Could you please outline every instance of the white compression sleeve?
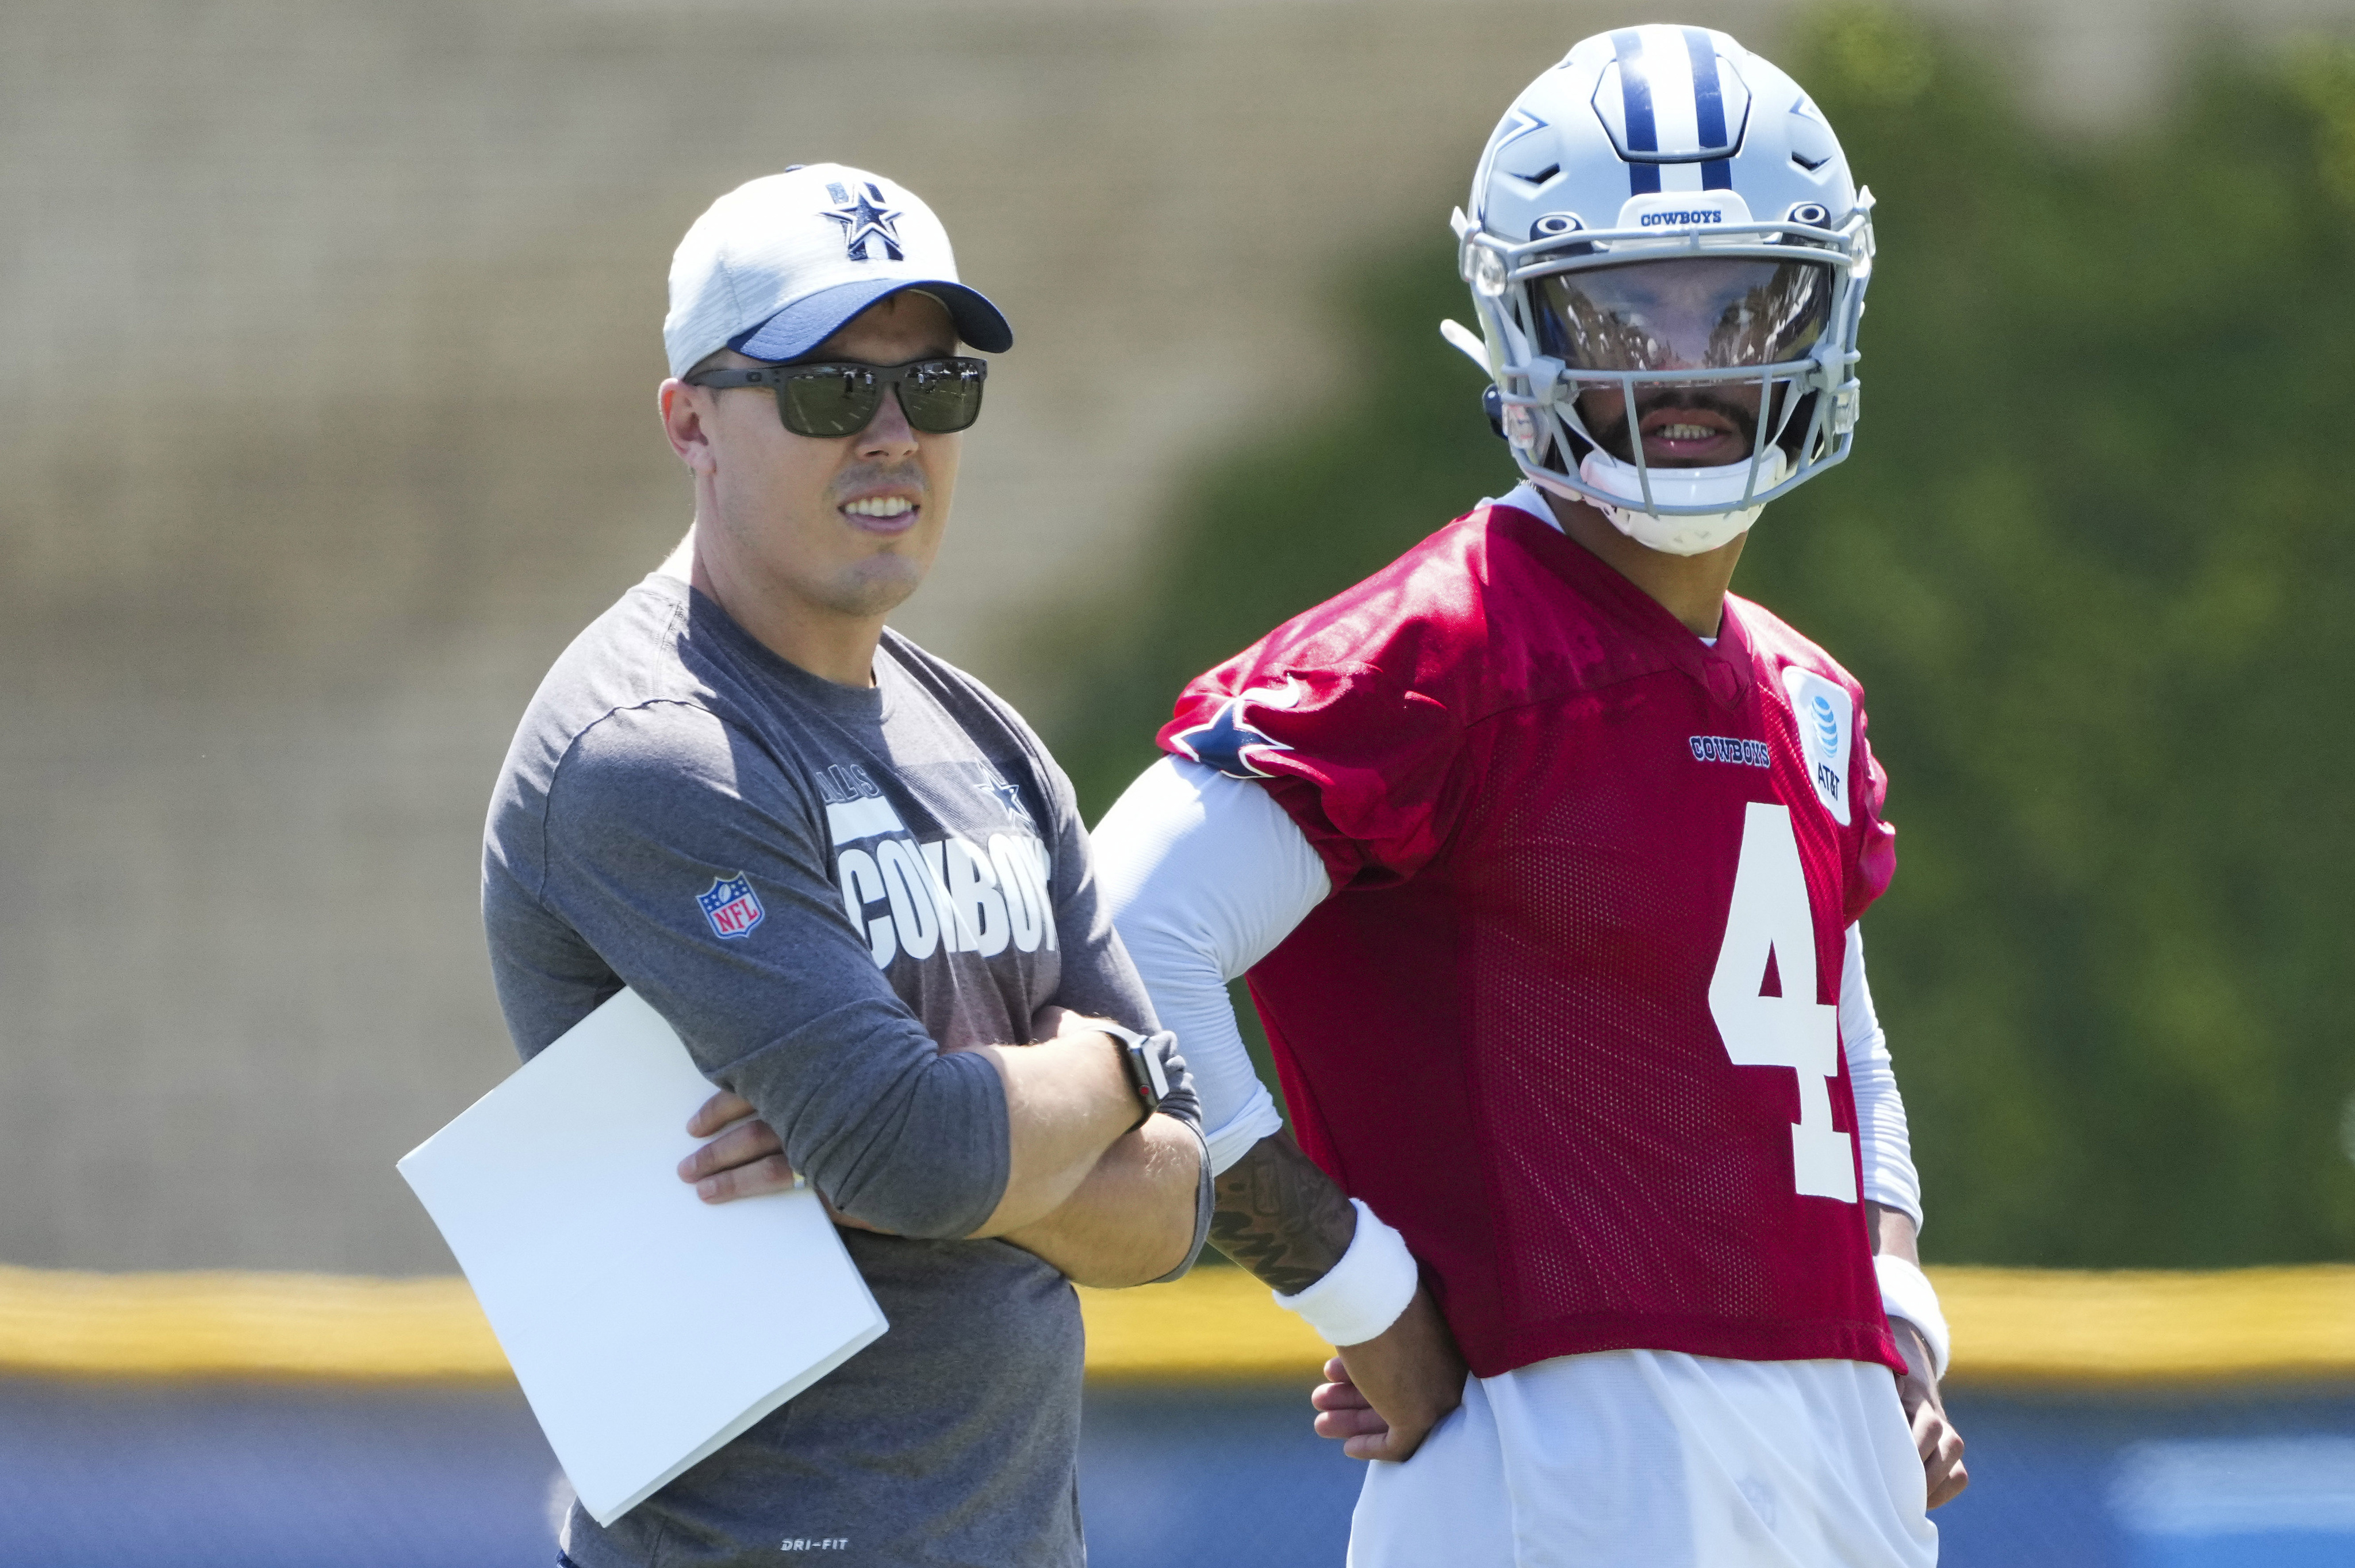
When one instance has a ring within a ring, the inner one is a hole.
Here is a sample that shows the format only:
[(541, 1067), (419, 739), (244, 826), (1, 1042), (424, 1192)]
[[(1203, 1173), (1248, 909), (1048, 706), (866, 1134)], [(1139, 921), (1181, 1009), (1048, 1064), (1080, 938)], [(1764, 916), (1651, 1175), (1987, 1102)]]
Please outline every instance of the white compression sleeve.
[(1162, 1027), (1175, 1031), (1201, 1099), (1203, 1126), (1214, 1174), (1222, 1172), (1283, 1125), (1270, 1094), (1256, 1075), (1236, 1022), (1226, 985), (1270, 952), (1330, 893), (1330, 881), (1320, 858), (1284, 809), (1260, 786), (1184, 759), (1164, 757), (1140, 775), (1092, 831), (1097, 880), (1119, 933), (1145, 984)]
[(1923, 1221), (1918, 1176), (1911, 1156), (1907, 1119), (1883, 1032), (1878, 1023), (1867, 983), (1859, 924), (1853, 923), (1847, 929), (1838, 1020), (1854, 1093), (1864, 1198), (1912, 1217), (1918, 1233)]

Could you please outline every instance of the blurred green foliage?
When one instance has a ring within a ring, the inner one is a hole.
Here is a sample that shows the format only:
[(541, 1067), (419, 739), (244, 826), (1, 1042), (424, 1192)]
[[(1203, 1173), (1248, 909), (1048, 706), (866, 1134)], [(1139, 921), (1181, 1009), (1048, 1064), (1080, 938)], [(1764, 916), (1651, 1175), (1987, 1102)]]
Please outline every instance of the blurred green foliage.
[[(2264, 62), (2211, 53), (2181, 81), (2161, 123), (2108, 143), (2039, 130), (1991, 69), (1886, 8), (1821, 11), (1782, 60), (1818, 97), (1878, 200), (1880, 261), (1864, 335), (1865, 414), (1853, 460), (1775, 506), (1754, 536), (1736, 584), (1822, 642), (1865, 682), (1902, 838), (1899, 880), (1867, 922), (1875, 992), (1897, 1054), (1931, 1212), (1925, 1247), (1936, 1260), (2051, 1265), (2223, 1265), (2355, 1256), (2355, 1171), (2348, 1147), (2355, 1061), (2345, 1022), (2355, 917), (2355, 740), (2339, 685), (2355, 665), (2355, 50), (2317, 43)], [(1348, 390), (1324, 416), (1219, 462), (1188, 494), (1157, 598), (1058, 745), (1094, 816), (1152, 755), (1150, 738), (1183, 680), (1374, 568), (1514, 475), (1476, 408), (1477, 376), (1434, 332), (1442, 315), (1469, 316), (1444, 228), (1354, 281), (1339, 310), (1358, 356)]]

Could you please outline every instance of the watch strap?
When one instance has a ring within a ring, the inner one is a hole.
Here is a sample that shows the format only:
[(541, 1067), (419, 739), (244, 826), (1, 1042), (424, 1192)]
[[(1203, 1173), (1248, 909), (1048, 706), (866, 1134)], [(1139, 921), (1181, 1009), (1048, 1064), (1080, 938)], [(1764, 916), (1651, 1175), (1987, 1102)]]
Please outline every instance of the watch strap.
[(1168, 1033), (1164, 1030), (1150, 1037), (1109, 1022), (1097, 1026), (1113, 1037), (1121, 1057), (1124, 1072), (1140, 1104), (1140, 1113), (1130, 1131), (1142, 1126), (1159, 1107), (1169, 1089), (1160, 1053), (1153, 1044)]

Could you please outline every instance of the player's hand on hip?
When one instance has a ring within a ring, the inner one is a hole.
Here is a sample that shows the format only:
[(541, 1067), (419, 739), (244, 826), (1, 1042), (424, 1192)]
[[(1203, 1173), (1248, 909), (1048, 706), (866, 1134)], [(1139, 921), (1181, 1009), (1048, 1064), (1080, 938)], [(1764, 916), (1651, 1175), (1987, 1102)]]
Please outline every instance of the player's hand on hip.
[(1433, 1427), (1460, 1404), (1467, 1369), (1445, 1321), (1426, 1290), (1419, 1287), (1406, 1309), (1382, 1335), (1347, 1348), (1326, 1364), (1327, 1382), (1313, 1392), (1311, 1402), (1319, 1413), (1313, 1425), (1318, 1435), (1342, 1441), (1346, 1455), (1362, 1460), (1404, 1461), (1417, 1450)]
[(1901, 1403), (1924, 1467), (1928, 1507), (1934, 1509), (1958, 1496), (1970, 1482), (1963, 1459), (1965, 1442), (1946, 1416), (1934, 1373), (1934, 1362), (1924, 1340), (1911, 1322), (1892, 1318), (1891, 1328), (1910, 1371), (1897, 1379)]
[[(686, 1127), (690, 1136), (710, 1139), (680, 1162), (677, 1171), (681, 1179), (692, 1183), (705, 1203), (717, 1203), (796, 1189), (802, 1183), (786, 1160), (778, 1136), (747, 1100), (722, 1090), (699, 1107)], [(830, 1201), (825, 1204), (836, 1224), (868, 1230), (874, 1229), (835, 1210)]]

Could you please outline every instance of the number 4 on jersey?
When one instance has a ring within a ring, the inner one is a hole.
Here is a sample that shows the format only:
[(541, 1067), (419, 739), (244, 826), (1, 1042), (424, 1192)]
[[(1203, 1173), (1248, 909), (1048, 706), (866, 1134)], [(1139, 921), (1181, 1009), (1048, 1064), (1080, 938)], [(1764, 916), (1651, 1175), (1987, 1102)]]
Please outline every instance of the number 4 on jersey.
[[(1858, 1199), (1851, 1139), (1832, 1125), (1829, 1083), (1838, 1072), (1838, 1008), (1817, 1002), (1817, 948), (1810, 904), (1788, 806), (1751, 802), (1747, 813), (1724, 936), (1709, 991), (1710, 1012), (1734, 1065), (1788, 1067), (1796, 1072), (1802, 1118), (1791, 1128), (1796, 1192), (1853, 1203)], [(1761, 995), (1770, 956), (1779, 976), (1781, 996)]]

